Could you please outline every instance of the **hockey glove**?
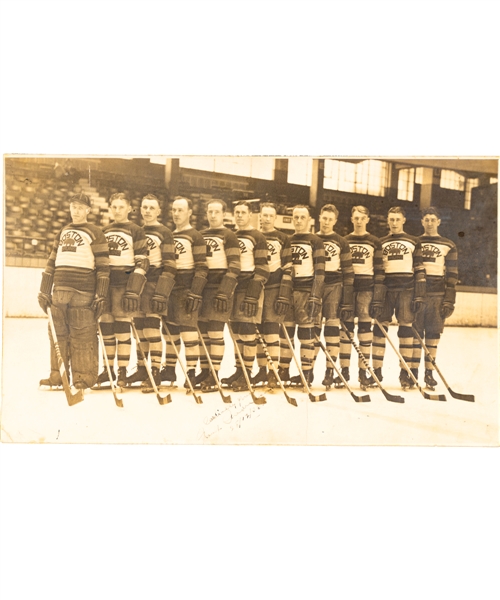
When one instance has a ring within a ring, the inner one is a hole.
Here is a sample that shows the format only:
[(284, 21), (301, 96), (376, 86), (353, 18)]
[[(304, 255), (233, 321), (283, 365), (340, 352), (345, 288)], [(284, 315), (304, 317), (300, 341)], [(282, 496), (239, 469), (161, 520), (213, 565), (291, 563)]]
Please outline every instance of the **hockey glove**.
[(186, 313), (190, 314), (197, 311), (200, 307), (202, 302), (202, 293), (206, 283), (206, 277), (196, 277), (196, 275), (193, 279), (191, 289), (187, 294), (186, 303), (185, 310), (186, 308)]
[(139, 298), (146, 280), (145, 276), (139, 273), (133, 272), (129, 276), (125, 293), (121, 301), (122, 309), (126, 312), (137, 312), (139, 309)]
[(440, 312), (443, 319), (447, 319), (453, 314), (455, 305), (456, 297), (456, 292), (455, 288), (447, 287), (445, 293), (441, 307)]
[(353, 317), (354, 311), (354, 291), (353, 286), (349, 285), (345, 285), (343, 288), (343, 294), (342, 303), (340, 307), (339, 316), (340, 320), (344, 321), (348, 321)]
[(290, 305), (292, 296), (292, 281), (290, 277), (286, 275), (284, 275), (281, 282), (279, 291), (278, 296), (275, 302), (274, 308), (277, 315), (282, 316), (286, 314)]
[(373, 298), (370, 307), (369, 313), (371, 317), (375, 319), (379, 319), (382, 314), (385, 301), (386, 291), (386, 286), (382, 284), (374, 284)]
[(425, 278), (418, 278), (419, 276), (417, 273), (414, 288), (414, 295), (411, 308), (413, 313), (416, 314), (423, 308), (425, 299), (426, 291), (426, 283)]
[(230, 298), (231, 298), (234, 292), (237, 282), (235, 278), (224, 275), (218, 289), (217, 293), (213, 299), (213, 303), (214, 309), (218, 312), (224, 313), (228, 311)]
[(246, 294), (244, 299), (240, 306), (240, 311), (244, 313), (247, 318), (254, 318), (258, 311), (259, 298), (263, 288), (262, 282), (254, 279), (251, 279), (248, 285)]
[(311, 295), (309, 298), (307, 308), (307, 313), (310, 319), (315, 319), (316, 316), (320, 313), (321, 309), (321, 299), (313, 296)]
[(43, 311), (47, 314), (47, 308), (51, 305), (52, 301), (52, 297), (51, 297), (53, 281), (53, 275), (43, 272), (42, 275), (42, 280), (38, 297), (38, 302)]
[(155, 290), (155, 292), (151, 300), (151, 311), (157, 314), (160, 314), (166, 311), (169, 297), (175, 282), (173, 276), (162, 273), (159, 278)]

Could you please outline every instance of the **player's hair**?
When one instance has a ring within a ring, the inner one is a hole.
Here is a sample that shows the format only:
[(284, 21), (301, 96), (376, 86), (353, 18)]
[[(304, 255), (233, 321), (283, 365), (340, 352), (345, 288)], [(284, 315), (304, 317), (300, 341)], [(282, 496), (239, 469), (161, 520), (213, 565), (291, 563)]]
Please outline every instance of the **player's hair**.
[(143, 197), (141, 201), (141, 206), (143, 200), (155, 200), (157, 203), (159, 208), (161, 208), (159, 199), (158, 199), (156, 195), (149, 193)]
[(126, 197), (125, 193), (115, 193), (111, 195), (109, 202), (110, 206), (114, 200), (122, 200), (126, 201), (130, 206), (131, 204), (130, 200)]
[(233, 210), (238, 206), (243, 206), (247, 207), (250, 213), (252, 212), (252, 207), (251, 203), (245, 200), (243, 200), (236, 202), (233, 206)]
[(213, 199), (206, 202), (206, 209), (208, 210), (209, 205), (217, 203), (222, 207), (223, 212), (227, 212), (227, 205), (224, 200), (218, 199)]
[(353, 206), (351, 210), (351, 216), (355, 212), (357, 211), (362, 213), (366, 215), (368, 218), (370, 215), (370, 213), (368, 208), (362, 205), (355, 205), (357, 206)]
[(270, 208), (274, 209), (277, 214), (277, 208), (275, 204), (271, 202), (264, 202), (260, 204), (260, 210), (261, 212), (263, 208)]
[(393, 213), (400, 213), (404, 218), (406, 215), (405, 210), (400, 206), (393, 206), (388, 210), (388, 214)]
[(435, 207), (431, 206), (426, 208), (422, 209), (421, 214), (422, 218), (428, 214), (430, 214), (434, 215), (439, 219), (441, 218), (438, 209)]
[(310, 207), (306, 205), (302, 204), (297, 204), (299, 205), (295, 205), (292, 210), (292, 214), (295, 209), (307, 209), (307, 210), (310, 216)]
[(85, 204), (89, 206), (91, 206), (91, 201), (89, 196), (87, 195), (82, 191), (81, 192), (70, 197), (69, 200), (70, 203), (75, 202), (77, 202)]
[(183, 196), (177, 196), (173, 199), (173, 203), (174, 202), (178, 200), (182, 200), (186, 201), (188, 208), (188, 210), (192, 210), (193, 209), (193, 205), (192, 200)]
[(336, 206), (330, 203), (323, 205), (320, 211), (320, 215), (321, 214), (324, 212), (333, 212), (338, 218), (339, 212)]

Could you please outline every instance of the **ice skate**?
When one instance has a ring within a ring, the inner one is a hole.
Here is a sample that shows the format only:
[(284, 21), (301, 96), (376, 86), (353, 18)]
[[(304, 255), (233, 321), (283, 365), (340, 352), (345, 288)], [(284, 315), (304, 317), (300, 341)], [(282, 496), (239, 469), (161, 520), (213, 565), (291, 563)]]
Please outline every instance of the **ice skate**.
[(428, 390), (434, 391), (436, 386), (437, 386), (437, 381), (434, 379), (433, 374), (433, 370), (431, 369), (427, 369), (425, 370), (424, 381)]
[(208, 376), (201, 382), (201, 391), (205, 393), (216, 391), (218, 387), (217, 383), (213, 374), (209, 372)]
[(267, 377), (267, 387), (270, 389), (275, 389), (279, 387), (279, 383), (277, 378), (276, 375), (273, 370), (270, 370)]
[(208, 369), (202, 369), (199, 374), (195, 376), (194, 382), (194, 386), (195, 388), (199, 388), (202, 382), (206, 380), (210, 374), (210, 370)]
[[(300, 374), (290, 378), (290, 386), (293, 387), (304, 387), (303, 381), (301, 375), (300, 377)], [(304, 379), (305, 379), (309, 386), (310, 385), (311, 385), (313, 381), (314, 377), (313, 371), (311, 368), (310, 370), (304, 371), (303, 372)]]
[(55, 389), (62, 389), (62, 380), (59, 371), (53, 371), (48, 378), (42, 379), (40, 380), (39, 385), (42, 388), (49, 388), (50, 390)]
[(248, 385), (245, 377), (243, 372), (242, 370), (240, 375), (237, 379), (232, 382), (231, 388), (235, 391), (248, 391)]
[[(334, 378), (333, 383), (335, 388), (343, 388), (345, 387), (344, 383), (339, 375), (338, 375)], [(341, 373), (343, 377), (346, 381), (350, 381), (349, 367), (342, 367), (341, 369)]]
[(161, 369), (160, 374), (161, 382), (166, 382), (171, 386), (175, 383), (176, 379), (176, 375), (175, 366), (171, 365), (166, 365)]
[(414, 384), (408, 373), (405, 369), (401, 369), (400, 375), (399, 378), (401, 386), (403, 390), (410, 389), (415, 386), (414, 385)]
[(222, 387), (232, 387), (233, 383), (239, 379), (242, 374), (242, 370), (241, 367), (237, 367), (235, 372), (230, 376), (225, 378), (222, 378), (220, 383)]
[(327, 368), (325, 372), (325, 375), (322, 384), (326, 389), (327, 391), (330, 390), (334, 382), (334, 373), (333, 368)]
[[(150, 393), (154, 392), (154, 388), (150, 379), (146, 371), (146, 378), (141, 384), (141, 391), (144, 393)], [(157, 388), (161, 385), (161, 373), (158, 367), (152, 366), (151, 371), (152, 377)]]
[[(103, 387), (107, 388), (110, 388), (108, 370), (104, 369), (99, 375), (97, 379), (97, 381), (95, 385), (92, 389), (98, 389), (102, 388), (104, 383), (105, 384), (109, 384)], [(113, 367), (111, 367), (110, 370), (113, 381), (115, 381), (116, 378), (115, 373)]]
[(119, 367), (118, 369), (117, 382), (117, 386), (121, 388), (125, 387), (126, 386), (127, 378), (127, 371), (126, 367)]
[(375, 379), (369, 375), (365, 369), (361, 368), (359, 370), (358, 382), (359, 381), (361, 389), (365, 391), (369, 388), (376, 387)]
[(289, 367), (278, 367), (278, 375), (284, 385), (289, 385), (290, 381)]
[(134, 373), (127, 377), (126, 382), (126, 386), (130, 386), (135, 383), (142, 383), (147, 377), (147, 371), (144, 365), (140, 365)]
[(257, 374), (250, 378), (250, 379), (252, 386), (255, 386), (261, 383), (265, 385), (268, 381), (268, 375), (267, 368), (265, 367), (261, 367), (257, 373)]
[(187, 372), (187, 378), (184, 384), (184, 388), (189, 389), (190, 389), (189, 382), (190, 382), (193, 388), (196, 386), (196, 382), (195, 369), (189, 369)]

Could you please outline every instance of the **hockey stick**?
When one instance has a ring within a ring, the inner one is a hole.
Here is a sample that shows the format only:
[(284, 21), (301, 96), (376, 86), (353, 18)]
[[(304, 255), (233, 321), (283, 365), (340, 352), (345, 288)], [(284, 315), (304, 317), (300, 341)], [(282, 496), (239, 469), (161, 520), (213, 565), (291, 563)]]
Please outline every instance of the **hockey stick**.
[(397, 355), (400, 361), (400, 363), (408, 373), (415, 385), (422, 394), (424, 398), (432, 400), (442, 401), (446, 401), (446, 397), (441, 394), (437, 395), (433, 394), (429, 394), (424, 391), (419, 384), (418, 381), (412, 373), (410, 368), (390, 338), (387, 332), (378, 319), (374, 319), (375, 324), (377, 325)]
[(350, 332), (342, 321), (340, 321), (341, 326), (343, 330), (349, 339), (350, 343), (354, 347), (360, 358), (365, 368), (367, 369), (377, 385), (380, 389), (387, 400), (398, 403), (404, 403), (404, 397), (397, 395), (393, 395), (387, 392), (383, 387), (380, 381), (376, 375), (374, 371), (370, 366), (359, 346), (358, 346)]
[(97, 324), (99, 333), (99, 339), (101, 346), (105, 365), (107, 370), (111, 388), (112, 392), (115, 402), (116, 406), (123, 408), (123, 404), (122, 400), (118, 397), (114, 383), (109, 362), (107, 355), (100, 323), (98, 320)]
[(446, 387), (453, 398), (471, 402), (475, 401), (474, 395), (462, 394), (454, 392), (448, 384), (445, 379), (443, 375), (439, 369), (434, 359), (431, 355), (423, 340), (416, 329), (412, 326), (415, 336), (416, 336), (430, 361), (432, 363), (443, 382)]
[(309, 398), (312, 402), (318, 402), (327, 400), (325, 392), (317, 396), (313, 395), (309, 385), (305, 378), (305, 377), (299, 362), (295, 354), (291, 340), (284, 324), (280, 322), (280, 325), (285, 337), (295, 363), (298, 369), (301, 380), (305, 389), (308, 394)]
[(160, 394), (157, 386), (154, 380), (147, 358), (141, 346), (140, 338), (136, 329), (133, 319), (131, 319), (130, 323), (136, 342), (137, 348), (140, 353), (154, 391), (160, 405), (164, 405), (173, 402), (170, 393), (163, 397)]
[(250, 379), (245, 365), (242, 356), (236, 339), (232, 330), (230, 323), (228, 322), (227, 324), (229, 332), (231, 336), (243, 373), (250, 393), (252, 398), (253, 402), (258, 405), (266, 404), (266, 400), (264, 396), (257, 396), (254, 390), (251, 385)]
[(355, 402), (370, 402), (371, 400), (370, 395), (357, 396), (350, 387), (347, 381), (342, 374), (341, 370), (336, 366), (334, 361), (326, 347), (321, 340), (319, 336), (315, 335), (316, 342), (317, 342), (327, 358), (332, 365), (334, 369), (349, 393), (350, 393)]
[(267, 345), (264, 340), (259, 330), (257, 325), (255, 325), (256, 333), (257, 338), (262, 347), (268, 362), (273, 371), (282, 391), (283, 391), (287, 401), (292, 405), (297, 407), (297, 401), (293, 398), (289, 396), (278, 373), (276, 366), (270, 355), (268, 351)]
[(67, 400), (69, 406), (72, 406), (84, 400), (83, 390), (79, 390), (74, 394), (72, 393), (67, 374), (65, 365), (57, 339), (57, 337), (50, 306), (47, 306), (47, 312), (52, 338), (56, 354), (63, 387)]
[(171, 334), (168, 328), (165, 318), (162, 318), (163, 325), (168, 336), (171, 344), (172, 345), (178, 361), (180, 365), (188, 383), (191, 392), (197, 404), (203, 404), (202, 400), (200, 396), (196, 395), (194, 388), (190, 379), (187, 372), (187, 368), (181, 360), (179, 352), (174, 342)]
[(231, 395), (225, 395), (220, 384), (217, 373), (215, 369), (209, 353), (206, 345), (200, 330), (198, 326), (196, 326), (197, 331), (201, 342), (204, 349), (211, 372), (215, 381), (217, 385), (218, 390), (224, 403), (232, 403)]

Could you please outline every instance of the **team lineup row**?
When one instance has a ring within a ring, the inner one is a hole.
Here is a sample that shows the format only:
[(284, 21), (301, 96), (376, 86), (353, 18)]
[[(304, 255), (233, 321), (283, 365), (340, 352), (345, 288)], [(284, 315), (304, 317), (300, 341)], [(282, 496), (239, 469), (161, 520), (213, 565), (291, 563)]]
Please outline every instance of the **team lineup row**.
[[(210, 392), (225, 387), (253, 392), (254, 385), (280, 386), (301, 385), (309, 389), (318, 348), (322, 346), (328, 359), (322, 384), (327, 388), (348, 386), (352, 344), (358, 352), (358, 376), (362, 389), (381, 384), (388, 325), (394, 314), (398, 323), (400, 382), (403, 389), (417, 386), (423, 339), (426, 347), (424, 382), (432, 389), (436, 384), (433, 375), (434, 361), (445, 321), (454, 311), (458, 275), (456, 245), (439, 234), (440, 216), (433, 206), (422, 211), (423, 235), (417, 238), (404, 232), (405, 216), (402, 207), (391, 207), (388, 212), (389, 234), (380, 239), (368, 233), (369, 211), (365, 206), (352, 207), (353, 232), (343, 238), (334, 231), (339, 212), (332, 203), (321, 207), (318, 234), (309, 232), (310, 207), (294, 206), (292, 217), (294, 232), (291, 237), (275, 229), (276, 209), (272, 203), (260, 204), (260, 231), (251, 225), (251, 205), (243, 200), (234, 206), (235, 233), (223, 224), (227, 208), (223, 200), (212, 200), (206, 206), (209, 228), (199, 232), (190, 225), (191, 200), (178, 197), (172, 203), (173, 232), (159, 222), (161, 206), (155, 195), (147, 194), (141, 202), (142, 228), (129, 220), (131, 206), (124, 193), (113, 194), (110, 199), (111, 224), (101, 229), (86, 221), (92, 205), (89, 198), (83, 193), (70, 198), (71, 221), (57, 235), (43, 275), (38, 301), (50, 318), (51, 374), (39, 383), (44, 386), (63, 386), (65, 375), (71, 373), (73, 386), (79, 390), (108, 383), (122, 387), (140, 383), (144, 391), (157, 391), (162, 382), (176, 381), (175, 366), (179, 359), (186, 375), (185, 387)], [(234, 343), (236, 372), (219, 382), (218, 373), (224, 353), (224, 329), (227, 324)], [(138, 363), (135, 371), (128, 375), (132, 334), (137, 335)], [(296, 333), (300, 344), (297, 377), (289, 376)], [(104, 347), (106, 368), (99, 374), (98, 330)], [(162, 333), (166, 343), (165, 362), (162, 369), (163, 347)], [(184, 345), (185, 363), (180, 358), (181, 339)], [(354, 339), (356, 318), (358, 344)], [(252, 377), (255, 361), (259, 370)]]

